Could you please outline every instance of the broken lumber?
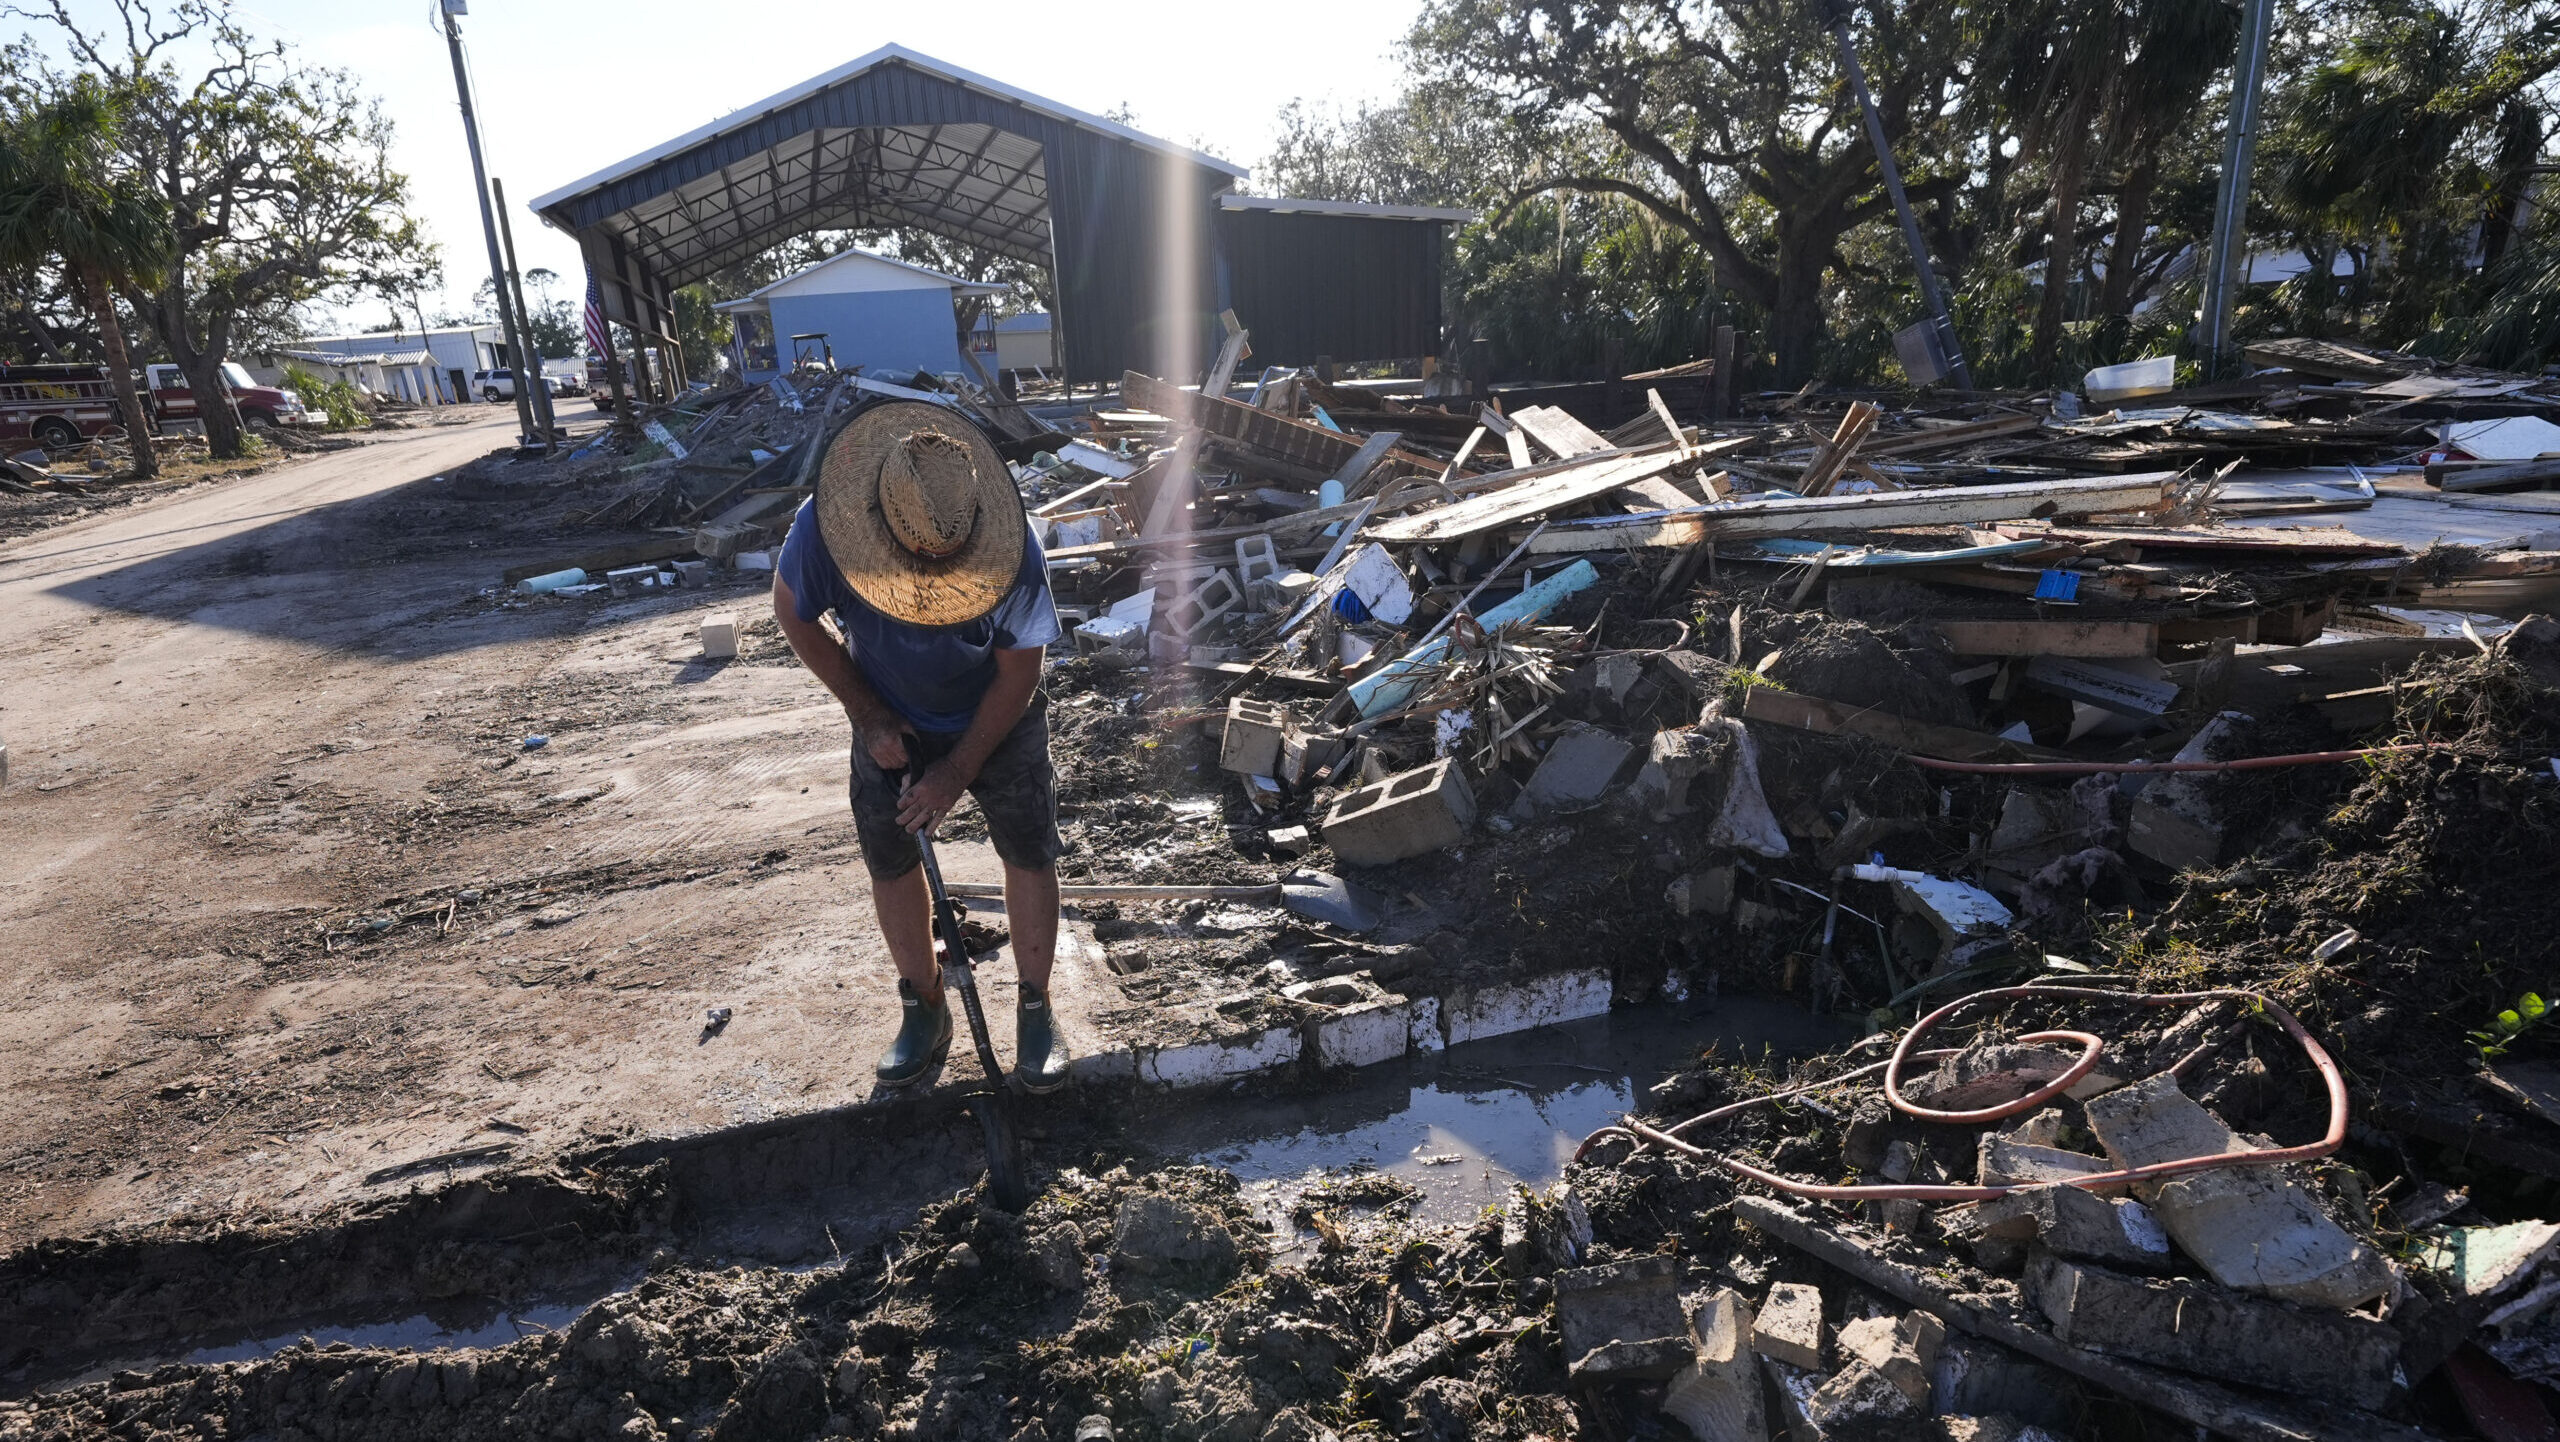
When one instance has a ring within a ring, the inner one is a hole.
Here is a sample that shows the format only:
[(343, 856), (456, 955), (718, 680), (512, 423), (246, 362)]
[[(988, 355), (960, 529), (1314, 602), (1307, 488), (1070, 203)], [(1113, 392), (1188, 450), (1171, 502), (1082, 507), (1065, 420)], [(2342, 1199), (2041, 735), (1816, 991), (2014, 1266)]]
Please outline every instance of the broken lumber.
[(554, 560), (511, 567), (502, 572), (502, 584), (509, 586), (531, 577), (575, 567), (598, 577), (608, 571), (655, 561), (690, 556), (696, 552), (696, 541), (692, 535), (632, 543), (590, 552), (565, 560)]
[(1829, 494), (1843, 473), (1857, 456), (1863, 442), (1881, 420), (1883, 413), (1880, 407), (1859, 400), (1849, 406), (1831, 436), (1818, 447), (1800, 476), (1797, 491), (1805, 497), (1817, 497)]
[(2248, 1442), (2300, 1442), (2321, 1437), (2355, 1437), (2368, 1442), (2433, 1442), (2428, 1431), (2392, 1422), (2364, 1410), (2311, 1398), (2278, 1398), (2247, 1394), (2224, 1384), (2072, 1346), (2009, 1312), (1988, 1297), (1947, 1292), (1930, 1272), (1885, 1257), (1837, 1229), (1831, 1220), (1810, 1218), (1774, 1200), (1744, 1195), (1732, 1203), (1736, 1218), (1911, 1306), (1926, 1310), (1960, 1331), (1983, 1337), (2197, 1426)]
[(1974, 421), (1923, 430), (1879, 440), (1871, 439), (1860, 448), (1861, 455), (1871, 459), (1919, 455), (1958, 447), (1976, 441), (2033, 431), (2041, 425), (2041, 417), (2024, 414), (2003, 414)]
[(2147, 656), (2154, 653), (2160, 641), (2157, 623), (2124, 621), (2030, 620), (1936, 620), (1928, 622), (1959, 656), (2050, 656), (2092, 658)]
[(2149, 472), (2130, 476), (1915, 490), (1886, 493), (1731, 502), (1688, 510), (1558, 522), (1537, 540), (1532, 554), (1565, 554), (1633, 548), (1688, 547), (1710, 538), (1741, 538), (1948, 524), (1981, 524), (2057, 515), (2085, 515), (2137, 510), (2161, 504), (2177, 479), (2174, 472)]
[(1339, 432), (1281, 416), (1221, 397), (1203, 395), (1131, 370), (1124, 375), (1122, 395), (1129, 404), (1254, 450), (1310, 469), (1323, 477), (1339, 473), (1359, 451), (1362, 443)]
[(1923, 755), (1948, 760), (2022, 759), (2044, 754), (2033, 747), (1962, 728), (1922, 722), (1884, 712), (1811, 697), (1763, 684), (1743, 688), (1743, 717), (1819, 733), (1857, 735)]

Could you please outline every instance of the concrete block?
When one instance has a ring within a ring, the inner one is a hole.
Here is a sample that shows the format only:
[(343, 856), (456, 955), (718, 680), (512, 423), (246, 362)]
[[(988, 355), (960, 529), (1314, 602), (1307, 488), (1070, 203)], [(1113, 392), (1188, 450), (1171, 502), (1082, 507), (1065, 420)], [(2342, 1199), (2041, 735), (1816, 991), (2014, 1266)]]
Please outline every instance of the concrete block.
[(1762, 1370), (1777, 1398), (1779, 1417), (1787, 1442), (1827, 1442), (1831, 1434), (1808, 1416), (1811, 1402), (1825, 1380), (1821, 1372), (1799, 1368), (1762, 1353), (1760, 1358)]
[(1767, 1442), (1768, 1435), (1761, 1380), (1750, 1345), (1754, 1319), (1750, 1304), (1731, 1289), (1720, 1290), (1703, 1301), (1691, 1314), (1691, 1331), (1696, 1343), (1694, 1360), (1670, 1381), (1660, 1409), (1682, 1423), (1697, 1442)]
[(1222, 737), (1219, 763), (1222, 770), (1241, 775), (1277, 776), (1284, 739), (1293, 724), (1288, 712), (1277, 705), (1241, 697), (1230, 699)]
[(702, 656), (707, 659), (732, 659), (738, 654), (738, 622), (732, 614), (705, 618), (699, 627), (699, 642)]
[(1294, 1026), (1271, 1028), (1245, 1037), (1148, 1050), (1138, 1056), (1137, 1073), (1140, 1080), (1177, 1088), (1211, 1084), (1293, 1063), (1303, 1052), (1301, 1032)]
[(693, 539), (696, 554), (711, 560), (742, 560), (744, 553), (762, 546), (771, 534), (765, 526), (755, 524), (723, 523), (706, 525), (698, 528)]
[(775, 552), (768, 550), (739, 551), (733, 558), (733, 567), (740, 571), (759, 571), (770, 572), (775, 569)]
[(1725, 915), (1733, 908), (1735, 869), (1725, 865), (1687, 874), (1675, 879), (1666, 892), (1666, 899), (1676, 915)]
[[(2173, 870), (2186, 870), (2218, 863), (2226, 829), (2217, 804), (2225, 779), (2214, 773), (2173, 773), (2152, 777), (2132, 806), (2127, 823), (2127, 847)], [(2203, 726), (2173, 758), (2179, 761), (2209, 760), (2237, 750), (2237, 730), (2247, 718), (2226, 711)]]
[(709, 585), (711, 573), (710, 563), (702, 560), (677, 560), (672, 563), (679, 585), (685, 588), (700, 588)]
[(2056, 1046), (2003, 1044), (1969, 1048), (1943, 1060), (1935, 1071), (1904, 1084), (1904, 1095), (1916, 1103), (1942, 1111), (1977, 1111), (2027, 1095), (2064, 1073), (2077, 1058), (2077, 1053)]
[(1249, 596), (1257, 584), (1276, 578), (1282, 570), (1271, 535), (1264, 534), (1239, 538), (1234, 545), (1236, 561), (1235, 577)]
[(1312, 840), (1310, 831), (1302, 825), (1268, 830), (1265, 834), (1266, 845), (1277, 856), (1292, 858), (1303, 856), (1310, 847)]
[(2008, 1185), (2059, 1182), (2120, 1169), (2106, 1159), (2061, 1149), (2018, 1141), (1998, 1134), (1985, 1133), (1978, 1142), (1978, 1177), (1982, 1185)]
[(1317, 1064), (1325, 1068), (1366, 1066), (1400, 1057), (1409, 1051), (1413, 1003), (1403, 997), (1370, 1000), (1344, 1009), (1336, 1015), (1318, 1018), (1310, 1024)]
[(1575, 1383), (1669, 1379), (1696, 1361), (1696, 1349), (1678, 1293), (1676, 1264), (1667, 1256), (1655, 1255), (1607, 1265), (1557, 1271), (1554, 1277), (1555, 1304), (1569, 1376)]
[(1244, 597), (1232, 574), (1224, 568), (1214, 571), (1189, 592), (1175, 601), (1166, 614), (1167, 625), (1176, 635), (1187, 636), (1244, 604)]
[(1325, 840), (1343, 862), (1352, 865), (1377, 866), (1451, 846), (1462, 840), (1476, 817), (1472, 790), (1454, 759), (1445, 758), (1340, 795), (1328, 809), (1320, 827)]
[(1804, 1283), (1774, 1283), (1756, 1316), (1752, 1336), (1753, 1349), (1761, 1355), (1810, 1371), (1821, 1371), (1823, 1344), (1822, 1298), (1818, 1288)]
[[(2361, 1243), (2331, 1219), (2305, 1185), (2281, 1170), (2259, 1166), (2238, 1166), (2199, 1172), (2146, 1187), (2162, 1227), (2179, 1248), (2227, 1286), (2312, 1305), (2350, 1309), (2394, 1289), (2397, 1276), (2384, 1256)], [(2086, 1111), (2091, 1130), (2120, 1166), (2141, 1166), (2183, 1157), (2254, 1150), (2253, 1145), (2179, 1090), (2175, 1077), (2165, 1073), (2089, 1101)]]
[(1607, 971), (1589, 970), (1551, 974), (1522, 982), (1483, 988), (1460, 988), (1442, 1000), (1443, 1033), (1450, 1046), (1606, 1013), (1613, 999), (1613, 987)]
[(1920, 1398), (1916, 1400), (1896, 1374), (1908, 1366), (1892, 1371), (1861, 1362), (1853, 1362), (1819, 1386), (1804, 1407), (1809, 1421), (1828, 1432), (1857, 1425), (1875, 1425), (1920, 1415), (1925, 1406), (1926, 1386), (1923, 1378)]
[(2291, 1306), (2196, 1281), (2140, 1279), (2039, 1251), (2028, 1261), (2023, 1294), (2052, 1324), (2058, 1341), (2206, 1376), (2381, 1410), (2406, 1391), (2398, 1332), (2386, 1324), (2336, 1311)]
[(1642, 813), (1661, 818), (1686, 814), (1689, 786), (1711, 764), (1713, 757), (1707, 738), (1693, 730), (1677, 729), (1657, 732), (1648, 743), (1647, 759), (1627, 788), (1625, 802)]
[(1941, 1229), (1949, 1235), (1970, 1238), (1997, 1237), (2041, 1240), (2046, 1249), (2068, 1258), (2145, 1273), (2167, 1271), (2171, 1259), (2169, 1239), (2151, 1210), (2131, 1198), (2104, 1198), (2064, 1183), (2022, 1189), (2002, 1198), (1948, 1210), (1940, 1216)]
[(1522, 794), (1531, 806), (1552, 811), (1584, 808), (1599, 800), (1634, 749), (1631, 742), (1598, 728), (1577, 725), (1556, 738)]
[(1077, 625), (1071, 633), (1079, 654), (1117, 653), (1133, 660), (1145, 651), (1147, 633), (1143, 623), (1106, 615)]
[(1412, 999), (1408, 1034), (1409, 1051), (1417, 1054), (1445, 1051), (1447, 1041), (1443, 1028), (1442, 1005), (1438, 997), (1425, 996)]

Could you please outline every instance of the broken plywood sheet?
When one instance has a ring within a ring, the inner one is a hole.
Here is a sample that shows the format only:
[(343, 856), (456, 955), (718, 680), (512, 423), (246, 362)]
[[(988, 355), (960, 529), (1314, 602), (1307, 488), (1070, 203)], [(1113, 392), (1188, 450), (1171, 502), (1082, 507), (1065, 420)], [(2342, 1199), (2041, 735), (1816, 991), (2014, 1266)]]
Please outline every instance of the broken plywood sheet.
[(1640, 480), (1659, 476), (1683, 462), (1679, 451), (1665, 451), (1655, 454), (1613, 457), (1555, 469), (1544, 475), (1445, 506), (1371, 526), (1367, 533), (1371, 539), (1393, 543), (1431, 543), (1457, 540), (1539, 518), (1552, 511), (1596, 498)]

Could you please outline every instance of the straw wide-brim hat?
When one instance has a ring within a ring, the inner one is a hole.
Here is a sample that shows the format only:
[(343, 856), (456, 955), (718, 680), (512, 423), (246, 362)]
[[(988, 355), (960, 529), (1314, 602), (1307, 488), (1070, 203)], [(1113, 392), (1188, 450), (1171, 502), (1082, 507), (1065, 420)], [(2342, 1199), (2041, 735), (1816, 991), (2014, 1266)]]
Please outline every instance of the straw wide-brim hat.
[(1028, 523), (1008, 466), (981, 429), (964, 417), (930, 403), (894, 401), (871, 406), (853, 415), (826, 444), (816, 479), (815, 508), (822, 538), (849, 586), (863, 602), (894, 620), (923, 627), (953, 627), (978, 619), (994, 609), (1014, 585), (1023, 557)]

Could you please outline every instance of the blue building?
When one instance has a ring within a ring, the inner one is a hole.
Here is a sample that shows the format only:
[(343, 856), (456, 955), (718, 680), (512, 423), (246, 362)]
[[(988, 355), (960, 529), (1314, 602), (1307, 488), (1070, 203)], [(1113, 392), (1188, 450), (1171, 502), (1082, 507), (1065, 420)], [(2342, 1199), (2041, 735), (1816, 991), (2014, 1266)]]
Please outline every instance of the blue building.
[(805, 362), (876, 373), (920, 370), (936, 374), (963, 372), (957, 302), (963, 298), (999, 296), (1004, 287), (975, 283), (865, 251), (850, 249), (739, 299), (714, 306), (732, 322), (731, 360), (747, 383), (762, 383)]

